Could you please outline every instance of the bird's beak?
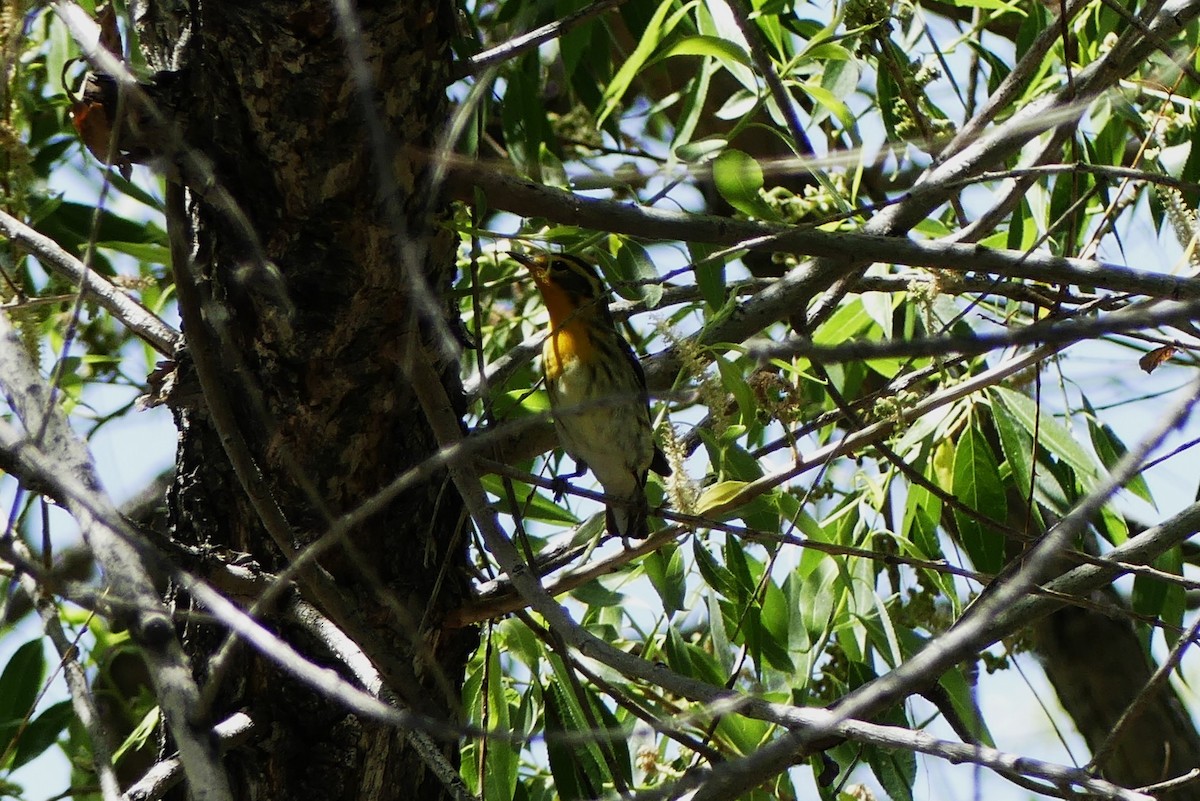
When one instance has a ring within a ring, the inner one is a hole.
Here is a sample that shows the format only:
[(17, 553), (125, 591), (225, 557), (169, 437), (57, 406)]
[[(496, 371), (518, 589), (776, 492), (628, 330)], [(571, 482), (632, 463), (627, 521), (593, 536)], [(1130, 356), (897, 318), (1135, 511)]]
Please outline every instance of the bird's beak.
[(528, 269), (536, 283), (541, 284), (545, 278), (546, 269), (543, 263), (543, 260), (537, 257), (515, 252), (508, 252), (508, 256), (524, 266)]

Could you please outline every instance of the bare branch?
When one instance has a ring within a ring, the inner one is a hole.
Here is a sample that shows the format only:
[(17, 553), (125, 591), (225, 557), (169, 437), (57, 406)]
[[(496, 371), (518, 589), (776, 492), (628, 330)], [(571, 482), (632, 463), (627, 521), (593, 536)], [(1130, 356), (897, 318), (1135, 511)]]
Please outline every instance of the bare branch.
[[(1200, 297), (1200, 280), (1174, 277), (1105, 262), (954, 243), (918, 241), (888, 236), (789, 228), (708, 215), (688, 214), (581, 196), (554, 188), (539, 185), (489, 167), (454, 164), (447, 181), (459, 199), (470, 199), (475, 185), (484, 191), (493, 207), (527, 216), (541, 216), (561, 223), (659, 240), (677, 240), (718, 244), (737, 249), (791, 253), (804, 256), (837, 258), (978, 273), (992, 273), (1008, 277), (1087, 286), (1170, 299)], [(797, 276), (811, 274), (811, 269), (802, 264), (775, 284), (797, 283)]]
[(74, 435), (60, 409), (50, 402), (51, 391), (29, 357), (20, 337), (5, 315), (0, 314), (0, 382), (27, 431), (44, 432), (39, 442), (31, 442), (6, 423), (0, 424), (0, 446), (21, 469), (21, 476), (32, 478), (52, 488), (79, 524), (83, 536), (103, 570), (111, 593), (128, 606), (129, 619), (124, 621), (145, 658), (167, 726), (178, 745), (196, 799), (200, 801), (224, 801), (231, 798), (227, 776), (208, 738), (196, 729), (199, 695), (189, 664), (175, 636), (170, 617), (157, 594), (136, 547), (140, 537), (124, 524), (113, 502), (101, 492), (88, 451)]
[[(78, 659), (78, 647), (65, 635), (55, 604), (34, 576), (23, 571), (19, 576), (20, 587), (32, 599), (42, 621), (43, 628), (58, 653), (74, 711), (90, 741), (89, 747), (92, 753), (92, 763), (98, 778), (101, 793), (105, 801), (118, 801), (120, 797), (120, 784), (114, 769), (111, 737), (98, 710), (84, 670)], [(33, 555), (23, 541), (15, 538), (10, 543), (16, 556), (27, 562), (32, 560)]]
[(77, 286), (82, 286), (84, 293), (108, 311), (132, 332), (164, 355), (172, 355), (182, 340), (181, 335), (158, 317), (105, 278), (85, 266), (51, 239), (39, 233), (0, 209), (0, 232), (36, 257), (48, 269), (68, 279)]
[[(131, 786), (124, 794), (125, 801), (157, 801), (163, 797), (184, 778), (183, 767), (178, 757), (170, 757), (157, 763), (140, 779)], [(221, 753), (225, 753), (248, 741), (255, 731), (254, 722), (245, 712), (238, 712), (213, 727), (213, 732)]]
[(472, 75), (476, 75), (491, 67), (518, 56), (527, 51), (553, 39), (558, 38), (575, 27), (605, 12), (622, 4), (626, 0), (598, 0), (593, 3), (567, 15), (560, 20), (542, 26), (471, 57), (453, 71), (453, 76), (456, 80)]
[(1200, 300), (1184, 303), (1165, 302), (1118, 311), (1102, 317), (1073, 318), (1065, 321), (1043, 321), (1022, 327), (967, 336), (931, 337), (900, 340), (850, 342), (841, 345), (821, 346), (804, 339), (792, 338), (784, 342), (768, 344), (752, 344), (748, 352), (760, 359), (781, 358), (799, 356), (815, 359), (827, 364), (901, 356), (920, 357), (979, 354), (1002, 348), (1039, 343), (1066, 345), (1111, 334), (1124, 333), (1166, 325), (1191, 323), (1200, 313)]

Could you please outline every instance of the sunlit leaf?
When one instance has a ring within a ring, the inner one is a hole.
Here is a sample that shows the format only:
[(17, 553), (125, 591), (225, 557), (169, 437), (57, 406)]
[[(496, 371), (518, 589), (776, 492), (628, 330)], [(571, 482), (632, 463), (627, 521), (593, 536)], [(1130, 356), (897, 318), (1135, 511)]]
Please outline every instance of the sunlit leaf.
[(662, 0), (642, 34), (637, 46), (606, 88), (603, 97), (602, 106), (597, 116), (597, 127), (602, 126), (606, 118), (616, 110), (630, 85), (651, 56), (664, 36), (670, 32), (681, 17), (678, 13), (668, 20), (668, 16), (674, 5), (674, 0)]
[(760, 192), (764, 185), (764, 177), (760, 165), (751, 157), (741, 151), (727, 147), (714, 161), (712, 167), (714, 184), (721, 195), (730, 205), (748, 216), (771, 220), (777, 219), (778, 215), (763, 199)]
[(1078, 443), (1074, 436), (1052, 415), (1041, 411), (1031, 397), (1004, 387), (996, 387), (991, 390), (1012, 414), (1015, 420), (1032, 436), (1051, 453), (1069, 464), (1086, 486), (1090, 486), (1097, 474), (1096, 461)]
[(654, 551), (643, 560), (643, 568), (663, 603), (664, 612), (669, 616), (685, 607), (686, 577), (682, 555), (678, 547), (673, 544), (669, 544)]
[(984, 437), (973, 427), (968, 427), (960, 437), (955, 452), (953, 494), (956, 499), (974, 511), (973, 515), (955, 508), (954, 516), (965, 549), (978, 569), (990, 573), (997, 573), (1004, 563), (1004, 539), (1002, 534), (980, 521), (979, 517), (996, 521), (1004, 521), (1005, 513), (1004, 491), (995, 458)]
[(708, 516), (712, 514), (727, 511), (729, 507), (738, 497), (747, 485), (745, 481), (723, 481), (707, 487), (703, 490), (697, 503), (697, 514), (701, 516)]

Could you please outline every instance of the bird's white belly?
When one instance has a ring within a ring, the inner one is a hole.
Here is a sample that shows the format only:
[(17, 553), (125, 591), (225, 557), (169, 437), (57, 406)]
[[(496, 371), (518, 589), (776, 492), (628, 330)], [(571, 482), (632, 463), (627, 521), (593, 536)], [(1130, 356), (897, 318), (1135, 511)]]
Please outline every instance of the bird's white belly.
[[(564, 365), (556, 380), (549, 385), (555, 410), (555, 426), (562, 446), (573, 458), (585, 462), (609, 494), (626, 497), (640, 492), (639, 478), (647, 469), (654, 452), (648, 416), (641, 406), (644, 402), (638, 395), (638, 386), (614, 387), (608, 380), (596, 381), (592, 368), (572, 359)], [(613, 403), (617, 395), (623, 396), (627, 402)]]

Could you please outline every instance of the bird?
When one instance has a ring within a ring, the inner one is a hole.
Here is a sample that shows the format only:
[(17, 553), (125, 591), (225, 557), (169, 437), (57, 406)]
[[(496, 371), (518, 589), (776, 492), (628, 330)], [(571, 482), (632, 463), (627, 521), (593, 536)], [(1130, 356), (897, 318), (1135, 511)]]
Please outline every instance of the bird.
[(542, 365), (559, 444), (576, 462), (576, 477), (589, 468), (608, 496), (605, 517), (607, 533), (623, 538), (644, 539), (649, 535), (645, 486), (649, 469), (665, 477), (673, 472), (664, 453), (653, 439), (645, 374), (628, 341), (619, 332), (609, 310), (605, 285), (592, 264), (574, 255), (545, 252), (535, 254), (511, 253), (511, 257), (528, 269), (551, 318), (542, 350)]
[(80, 99), (74, 101), (70, 108), (70, 116), (73, 124), (86, 148), (102, 163), (108, 163), (112, 138), (113, 119), (118, 105), (118, 85), (112, 76), (99, 73), (89, 73), (85, 82), (84, 91)]

